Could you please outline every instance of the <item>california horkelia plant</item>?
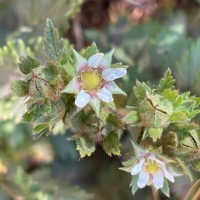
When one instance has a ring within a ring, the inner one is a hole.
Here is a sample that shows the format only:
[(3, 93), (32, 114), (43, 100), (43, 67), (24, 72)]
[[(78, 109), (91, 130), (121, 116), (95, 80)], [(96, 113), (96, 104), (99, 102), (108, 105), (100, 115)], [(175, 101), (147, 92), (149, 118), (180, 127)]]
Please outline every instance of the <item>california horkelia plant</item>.
[[(188, 92), (181, 94), (174, 86), (175, 80), (172, 78), (170, 68), (165, 74), (157, 86), (152, 86), (137, 81), (130, 96), (127, 96), (114, 81), (115, 79), (122, 78), (127, 74), (127, 66), (117, 63), (112, 64), (113, 49), (106, 54), (100, 53), (95, 43), (78, 53), (63, 39), (59, 39), (58, 30), (54, 27), (52, 22), (48, 19), (46, 28), (44, 32), (43, 47), (47, 59), (44, 65), (38, 60), (28, 55), (22, 55), (18, 64), (20, 70), (24, 76), (24, 80), (17, 80), (11, 83), (10, 88), (13, 94), (19, 97), (25, 97), (27, 110), (23, 117), (23, 122), (30, 123), (33, 125), (33, 138), (36, 139), (43, 135), (49, 135), (58, 124), (62, 124), (64, 130), (69, 129), (73, 132), (66, 139), (76, 141), (76, 148), (79, 152), (81, 158), (91, 155), (96, 150), (96, 145), (100, 144), (106, 153), (110, 156), (114, 155), (121, 156), (120, 147), (124, 144), (119, 140), (124, 133), (134, 135), (133, 149), (128, 160), (123, 162), (124, 168), (119, 168), (130, 173), (132, 180), (130, 185), (134, 194), (138, 188), (142, 188), (149, 185), (157, 190), (161, 189), (167, 196), (170, 196), (169, 183), (175, 182), (174, 176), (180, 175), (188, 175), (192, 182), (191, 168), (200, 172), (200, 130), (198, 124), (194, 123), (199, 120), (200, 108), (199, 110), (200, 98), (193, 96)], [(124, 95), (126, 99), (121, 103), (124, 107), (120, 113), (115, 104), (120, 98)], [(136, 126), (136, 130), (131, 128)]]

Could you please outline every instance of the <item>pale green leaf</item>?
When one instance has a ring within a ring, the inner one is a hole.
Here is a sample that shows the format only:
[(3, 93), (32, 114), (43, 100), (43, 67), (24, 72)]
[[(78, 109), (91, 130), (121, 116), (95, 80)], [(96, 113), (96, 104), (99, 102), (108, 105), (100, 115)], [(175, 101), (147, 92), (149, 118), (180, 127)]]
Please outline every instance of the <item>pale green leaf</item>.
[(82, 158), (86, 156), (90, 156), (95, 150), (95, 145), (94, 141), (92, 141), (89, 137), (85, 136), (80, 136), (82, 137), (79, 137), (76, 141), (77, 148), (75, 148), (79, 151), (81, 158)]

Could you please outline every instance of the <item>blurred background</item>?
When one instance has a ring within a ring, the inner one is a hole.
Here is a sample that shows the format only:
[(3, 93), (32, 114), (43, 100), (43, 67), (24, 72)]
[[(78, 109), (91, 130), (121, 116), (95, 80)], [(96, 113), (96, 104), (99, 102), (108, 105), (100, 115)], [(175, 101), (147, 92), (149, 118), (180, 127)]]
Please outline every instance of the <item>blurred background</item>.
[[(33, 56), (45, 63), (45, 57), (42, 51), (42, 38), (46, 20), (50, 18), (58, 29), (61, 37), (63, 37), (69, 51), (73, 48), (82, 51), (94, 41), (97, 45), (101, 52), (106, 52), (115, 47), (113, 62), (122, 62), (129, 65), (127, 76), (117, 82), (126, 93), (130, 94), (136, 79), (156, 85), (166, 70), (170, 68), (176, 80), (176, 87), (183, 91), (190, 91), (194, 95), (200, 95), (200, 0), (82, 0), (0, 0), (0, 200), (50, 200), (63, 198), (63, 200), (128, 200), (137, 199), (150, 200), (154, 199), (150, 186), (140, 190), (133, 197), (129, 185), (131, 175), (118, 169), (121, 165), (121, 161), (126, 158), (126, 153), (132, 149), (130, 142), (135, 133), (135, 129), (125, 130), (121, 139), (122, 145), (121, 150), (122, 158), (116, 156), (108, 157), (99, 144), (93, 156), (81, 159), (76, 149), (75, 143), (65, 139), (71, 130), (64, 130), (61, 123), (55, 127), (54, 132), (48, 137), (44, 136), (37, 140), (33, 140), (31, 133), (32, 127), (28, 124), (21, 123), (22, 116), (26, 109), (24, 105), (25, 99), (12, 96), (9, 90), (9, 83), (22, 77), (17, 65), (19, 55), (28, 55)], [(171, 185), (171, 199), (176, 200), (183, 199), (192, 185), (187, 177), (176, 178), (175, 184)], [(126, 99), (115, 99), (118, 108), (124, 106)], [(200, 178), (200, 174), (193, 173), (195, 182)], [(168, 199), (159, 191), (160, 199)]]

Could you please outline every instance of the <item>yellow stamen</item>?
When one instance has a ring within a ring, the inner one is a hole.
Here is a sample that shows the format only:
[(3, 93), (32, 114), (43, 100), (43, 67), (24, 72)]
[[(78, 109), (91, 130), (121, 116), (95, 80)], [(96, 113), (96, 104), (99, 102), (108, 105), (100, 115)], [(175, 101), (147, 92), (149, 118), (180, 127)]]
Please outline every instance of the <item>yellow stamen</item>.
[(96, 87), (100, 85), (100, 78), (98, 74), (90, 72), (83, 72), (81, 75), (82, 80), (83, 84), (83, 89), (88, 90), (92, 90), (96, 88)]
[(155, 161), (151, 160), (150, 163), (146, 164), (145, 167), (148, 172), (152, 174), (156, 173), (160, 168), (160, 167)]

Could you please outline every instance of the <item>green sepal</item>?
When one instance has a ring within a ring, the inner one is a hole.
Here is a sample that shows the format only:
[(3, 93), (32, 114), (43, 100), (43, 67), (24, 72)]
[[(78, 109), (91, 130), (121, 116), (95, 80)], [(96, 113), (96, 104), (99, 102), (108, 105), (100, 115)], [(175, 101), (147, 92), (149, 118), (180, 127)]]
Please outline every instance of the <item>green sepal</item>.
[(142, 135), (142, 140), (143, 140), (149, 136), (149, 131), (148, 133), (149, 128), (145, 128)]
[(89, 104), (90, 104), (92, 108), (95, 112), (97, 117), (99, 117), (100, 111), (100, 104), (101, 104), (99, 99), (97, 98), (90, 98)]
[(131, 172), (132, 169), (135, 164), (137, 163), (138, 159), (137, 160), (136, 156), (132, 156), (134, 157), (131, 157), (128, 161), (121, 163), (125, 166), (118, 169), (128, 172)]
[(122, 63), (114, 63), (116, 64), (112, 64), (111, 67), (112, 68), (123, 68), (127, 69), (128, 67), (128, 65), (122, 65)]
[(136, 86), (134, 88), (134, 92), (136, 96), (139, 100), (143, 100), (145, 99), (147, 94), (145, 93), (149, 92), (147, 93), (151, 93), (151, 90), (149, 86), (148, 86), (144, 83), (142, 83), (137, 80), (136, 82)]
[(191, 164), (192, 168), (196, 171), (199, 171), (200, 173), (200, 158), (198, 159), (196, 159), (191, 162)]
[(164, 178), (163, 184), (163, 188), (162, 186), (161, 190), (167, 197), (170, 197), (170, 191), (168, 182), (166, 178)]
[(150, 152), (148, 150), (144, 149), (140, 146), (131, 140), (131, 142), (133, 146), (135, 154), (137, 158), (140, 158), (140, 156), (146, 153), (148, 154)]
[(171, 75), (171, 71), (169, 68), (164, 75), (165, 76), (161, 79), (157, 89), (157, 92), (161, 94), (167, 89), (169, 89), (173, 90), (174, 88), (174, 86), (173, 86), (175, 82), (175, 81)]
[(82, 158), (86, 156), (90, 156), (95, 150), (95, 145), (94, 141), (92, 141), (89, 137), (84, 135), (84, 136), (79, 137), (76, 141), (77, 148), (75, 148), (79, 151), (81, 158)]
[(163, 130), (162, 128), (156, 128), (150, 127), (148, 131), (150, 136), (153, 140), (154, 142), (161, 137)]
[(114, 49), (104, 55), (103, 59), (101, 60), (100, 65), (104, 66), (106, 68), (110, 68), (111, 66), (112, 58), (113, 52), (114, 54)]
[(178, 163), (184, 171), (186, 175), (188, 175), (192, 183), (193, 180), (192, 175), (189, 169), (188, 168), (180, 158), (176, 157), (176, 161), (178, 161)]
[(87, 47), (87, 50), (86, 48), (84, 55), (82, 56), (88, 60), (92, 55), (93, 55), (99, 52), (98, 51), (96, 44), (93, 42), (91, 46)]
[(57, 62), (61, 60), (64, 50), (64, 42), (63, 38), (61, 39), (59, 39), (59, 35), (58, 31), (54, 26), (51, 20), (49, 19), (47, 19), (46, 23), (46, 27), (44, 31), (44, 35), (43, 44), (44, 50), (46, 54), (49, 58), (55, 62)]
[(113, 131), (111, 132), (110, 132), (106, 138), (103, 143), (103, 147), (106, 153), (110, 156), (113, 155), (111, 154), (118, 155), (119, 157), (120, 153), (120, 147), (121, 145), (117, 134)]
[(76, 74), (75, 69), (70, 62), (68, 58), (67, 61), (64, 66), (64, 68), (69, 76), (73, 78), (74, 78), (75, 74)]
[(33, 112), (33, 111), (29, 112), (26, 112), (23, 116), (23, 121), (21, 122), (28, 123), (32, 122), (34, 113)]
[(130, 185), (132, 194), (134, 195), (138, 189), (137, 182), (139, 178), (139, 174), (135, 174), (137, 175), (132, 176), (132, 179)]
[(139, 121), (138, 112), (136, 111), (132, 111), (126, 115), (124, 119), (125, 122), (129, 124), (133, 124), (134, 122), (134, 124)]
[(18, 65), (21, 72), (26, 75), (32, 72), (32, 70), (40, 66), (40, 62), (36, 59), (29, 56), (23, 57), (25, 56), (21, 56), (19, 59), (20, 61), (21, 62), (16, 65)]
[(28, 86), (26, 82), (21, 80), (17, 80), (13, 82), (10, 84), (10, 86), (11, 92), (15, 95), (17, 95), (19, 97), (27, 96), (28, 94)]

